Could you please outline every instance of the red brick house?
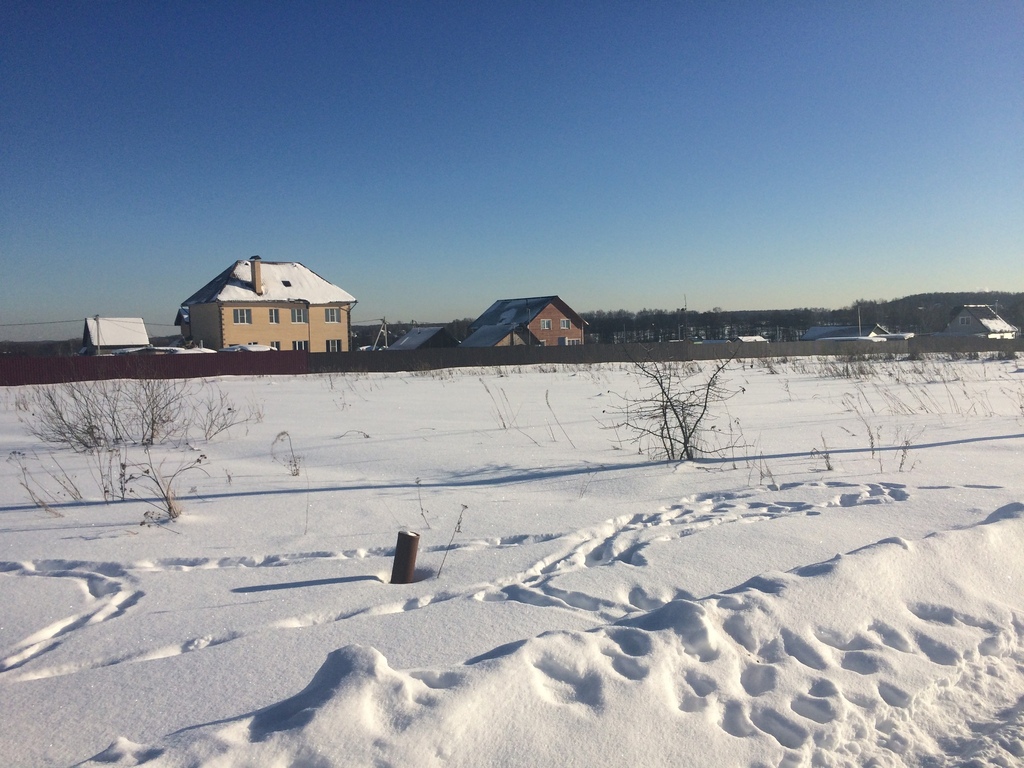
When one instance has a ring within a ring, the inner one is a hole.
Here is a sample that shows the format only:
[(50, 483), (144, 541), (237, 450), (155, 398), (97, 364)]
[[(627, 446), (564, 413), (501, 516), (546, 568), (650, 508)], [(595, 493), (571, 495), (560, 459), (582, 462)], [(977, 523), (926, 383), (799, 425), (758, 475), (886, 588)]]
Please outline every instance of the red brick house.
[(498, 300), (469, 326), (471, 333), (461, 344), (465, 347), (514, 346), (518, 345), (557, 346), (579, 345), (584, 343), (584, 319), (557, 296), (525, 298)]

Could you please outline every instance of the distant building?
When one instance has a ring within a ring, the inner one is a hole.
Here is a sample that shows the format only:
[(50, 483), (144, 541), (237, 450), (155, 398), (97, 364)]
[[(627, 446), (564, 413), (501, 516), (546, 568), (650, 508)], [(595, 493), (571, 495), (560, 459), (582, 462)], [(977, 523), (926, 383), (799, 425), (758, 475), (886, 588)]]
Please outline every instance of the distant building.
[(422, 327), (414, 327), (385, 349), (397, 351), (432, 348), (451, 348), (459, 346), (458, 340), (443, 326), (426, 326)]
[(996, 339), (1015, 339), (1019, 333), (1019, 329), (1001, 318), (990, 305), (965, 305), (955, 310), (951, 319), (944, 330), (939, 333), (943, 335), (984, 337)]
[(240, 345), (263, 345), (277, 349), (322, 352), (347, 352), (350, 344), (350, 314), (356, 300), (348, 293), (297, 262), (265, 262), (256, 256), (251, 259), (237, 261), (183, 302), (175, 320), (186, 340), (203, 347), (219, 349)]
[(890, 335), (888, 330), (876, 324), (865, 326), (819, 326), (810, 328), (800, 337), (799, 341), (842, 340), (877, 337), (886, 337)]
[(142, 318), (94, 317), (85, 319), (82, 344), (79, 354), (88, 355), (109, 354), (127, 349), (144, 348), (151, 344)]
[(525, 298), (498, 300), (469, 326), (471, 333), (461, 344), (465, 347), (483, 347), (529, 345), (542, 346), (549, 345), (567, 346), (584, 344), (583, 328), (586, 321), (557, 296)]

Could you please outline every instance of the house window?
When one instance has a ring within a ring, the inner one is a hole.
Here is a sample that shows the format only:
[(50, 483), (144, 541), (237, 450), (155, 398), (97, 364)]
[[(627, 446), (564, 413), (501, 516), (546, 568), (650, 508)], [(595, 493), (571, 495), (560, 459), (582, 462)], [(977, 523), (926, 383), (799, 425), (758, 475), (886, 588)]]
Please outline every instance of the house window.
[(297, 341), (292, 341), (292, 351), (308, 351), (308, 340), (301, 340)]
[(304, 308), (291, 308), (291, 323), (298, 323), (302, 324), (307, 323), (307, 310)]
[(572, 339), (567, 339), (567, 340), (566, 344), (569, 346), (573, 346), (580, 345), (580, 339), (574, 339), (576, 338)]
[(959, 324), (962, 325), (969, 325), (970, 323), (971, 318), (968, 316), (961, 316), (959, 319)]
[(326, 307), (325, 310), (325, 323), (339, 323), (339, 309), (335, 307)]
[(279, 316), (279, 309), (275, 308), (269, 308), (269, 322), (272, 324), (279, 324), (280, 321)]
[(540, 330), (551, 330), (552, 326), (552, 321), (549, 319), (541, 319), (540, 324)]
[(329, 339), (326, 343), (326, 348), (327, 352), (341, 352), (341, 340), (337, 339)]
[(568, 330), (570, 327), (570, 323), (569, 319), (560, 319), (560, 329), (564, 330)]
[(278, 341), (270, 341), (269, 346), (276, 350), (280, 350), (280, 342)]
[(233, 320), (235, 324), (251, 324), (252, 320), (251, 309), (241, 309), (237, 308), (233, 310)]

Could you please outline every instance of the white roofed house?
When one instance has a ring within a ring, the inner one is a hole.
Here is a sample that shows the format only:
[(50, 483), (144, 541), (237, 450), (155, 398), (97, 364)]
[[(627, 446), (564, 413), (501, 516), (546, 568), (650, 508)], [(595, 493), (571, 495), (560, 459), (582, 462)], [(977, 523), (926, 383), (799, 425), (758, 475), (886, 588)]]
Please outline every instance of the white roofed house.
[(151, 344), (142, 318), (106, 317), (96, 316), (85, 320), (82, 344), (79, 354), (88, 355), (108, 354), (129, 349), (144, 348)]
[(955, 311), (952, 318), (945, 329), (939, 333), (943, 335), (984, 337), (996, 339), (1002, 338), (1011, 339), (1016, 338), (1019, 333), (1019, 329), (1001, 318), (991, 306), (985, 305), (964, 305)]
[(260, 346), (284, 350), (301, 350), (317, 352), (347, 352), (350, 348), (350, 314), (356, 300), (352, 295), (321, 277), (300, 263), (263, 261), (256, 256), (248, 260), (237, 261), (183, 302), (174, 323), (181, 327), (183, 337), (197, 346), (218, 349), (240, 345)]

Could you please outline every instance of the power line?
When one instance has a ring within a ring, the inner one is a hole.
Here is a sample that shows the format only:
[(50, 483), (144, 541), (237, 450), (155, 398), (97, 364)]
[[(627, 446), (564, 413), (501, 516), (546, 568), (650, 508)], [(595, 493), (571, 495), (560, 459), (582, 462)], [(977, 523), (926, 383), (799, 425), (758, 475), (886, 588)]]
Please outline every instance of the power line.
[[(0, 323), (0, 328), (21, 327), (39, 326), (78, 323), (83, 323), (83, 317), (71, 320), (53, 321), (49, 321), (25, 323)], [(172, 328), (178, 327), (176, 325), (164, 323), (155, 323), (143, 320), (147, 327)], [(111, 318), (103, 318), (108, 320)]]
[(0, 327), (20, 327), (44, 325), (50, 325), (74, 323), (79, 323), (84, 322), (82, 318), (72, 320), (39, 322), (31, 323), (0, 323)]

